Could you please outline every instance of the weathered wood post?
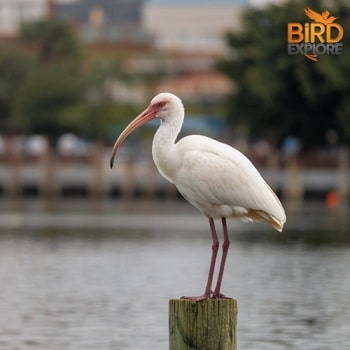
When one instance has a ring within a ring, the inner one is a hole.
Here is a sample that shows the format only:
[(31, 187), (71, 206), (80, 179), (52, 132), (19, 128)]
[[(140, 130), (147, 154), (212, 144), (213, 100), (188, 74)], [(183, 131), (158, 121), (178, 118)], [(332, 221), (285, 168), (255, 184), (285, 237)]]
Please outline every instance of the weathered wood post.
[(104, 180), (105, 175), (104, 170), (105, 168), (103, 164), (103, 145), (101, 141), (97, 141), (94, 146), (93, 150), (90, 156), (90, 164), (89, 164), (91, 171), (91, 176), (89, 184), (89, 192), (92, 196), (97, 197), (101, 197), (107, 193), (106, 184)]
[(286, 164), (286, 180), (284, 186), (284, 194), (287, 200), (289, 200), (293, 205), (298, 206), (302, 201), (304, 193), (304, 187), (301, 178), (300, 164), (297, 155), (292, 155), (287, 159)]
[(169, 301), (169, 350), (237, 350), (237, 301), (233, 299), (213, 299), (197, 302), (185, 299), (173, 299)]
[(347, 207), (348, 203), (348, 198), (350, 190), (349, 185), (349, 173), (350, 165), (349, 152), (349, 148), (347, 147), (341, 147), (339, 151), (338, 170), (338, 191), (340, 198), (342, 208), (343, 207)]
[(6, 143), (8, 158), (10, 172), (10, 176), (8, 184), (6, 190), (8, 191), (9, 195), (16, 198), (21, 194), (22, 190), (20, 175), (21, 175), (21, 155), (19, 150), (12, 144), (12, 140), (8, 139)]
[(41, 161), (43, 164), (43, 179), (39, 183), (40, 192), (44, 194), (45, 196), (49, 198), (53, 197), (58, 194), (58, 187), (56, 182), (57, 166), (58, 168), (57, 160), (50, 142), (49, 142), (45, 153), (41, 159)]

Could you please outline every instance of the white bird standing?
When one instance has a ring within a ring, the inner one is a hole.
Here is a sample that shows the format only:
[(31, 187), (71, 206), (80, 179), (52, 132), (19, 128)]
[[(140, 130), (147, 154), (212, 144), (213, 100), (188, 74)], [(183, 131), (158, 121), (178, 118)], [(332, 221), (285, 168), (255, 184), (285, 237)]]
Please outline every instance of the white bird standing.
[[(112, 169), (115, 155), (120, 145), (131, 132), (152, 119), (159, 118), (161, 123), (154, 136), (152, 147), (153, 160), (161, 175), (175, 185), (184, 198), (208, 218), (212, 237), (212, 253), (207, 283), (203, 295), (187, 298), (198, 301), (210, 298), (219, 298), (225, 296), (221, 292), (221, 287), (229, 243), (229, 239), (226, 222), (226, 218), (238, 218), (249, 221), (264, 221), (280, 232), (286, 220), (285, 212), (278, 198), (251, 162), (239, 151), (228, 145), (204, 136), (194, 135), (185, 137), (176, 142), (184, 120), (184, 108), (181, 100), (176, 96), (170, 93), (161, 93), (153, 98), (147, 109), (136, 117), (124, 130), (114, 144), (110, 164)], [(221, 219), (222, 223), (224, 239), (222, 247), (222, 257), (215, 288), (212, 292), (212, 284), (219, 243), (213, 219)]]

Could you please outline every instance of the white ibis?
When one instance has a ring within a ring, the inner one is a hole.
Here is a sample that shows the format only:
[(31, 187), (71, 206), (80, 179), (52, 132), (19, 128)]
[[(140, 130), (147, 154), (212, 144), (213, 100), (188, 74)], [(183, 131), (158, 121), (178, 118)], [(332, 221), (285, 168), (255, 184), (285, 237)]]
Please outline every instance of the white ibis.
[[(221, 286), (229, 244), (229, 237), (226, 222), (226, 218), (237, 218), (247, 221), (265, 221), (278, 231), (282, 231), (286, 218), (284, 210), (278, 198), (248, 158), (233, 147), (204, 136), (196, 135), (188, 136), (176, 141), (184, 120), (184, 108), (181, 100), (176, 96), (170, 93), (161, 93), (153, 98), (147, 109), (136, 117), (124, 130), (114, 144), (110, 164), (112, 169), (115, 154), (122, 143), (131, 132), (152, 119), (158, 118), (161, 123), (154, 136), (152, 147), (153, 160), (161, 175), (175, 185), (184, 198), (208, 218), (212, 237), (212, 253), (207, 283), (203, 295), (187, 298), (198, 301), (207, 299), (225, 297), (221, 292)], [(219, 243), (213, 219), (221, 219), (224, 238), (222, 246), (222, 257), (215, 288), (212, 292), (212, 284)]]

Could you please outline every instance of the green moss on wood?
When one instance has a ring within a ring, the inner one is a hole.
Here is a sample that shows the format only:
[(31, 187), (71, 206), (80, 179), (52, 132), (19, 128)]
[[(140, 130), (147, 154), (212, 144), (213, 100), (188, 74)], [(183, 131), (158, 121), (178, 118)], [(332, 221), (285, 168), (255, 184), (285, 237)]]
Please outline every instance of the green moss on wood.
[(170, 350), (237, 350), (237, 336), (236, 332), (237, 318), (237, 304), (236, 300), (230, 299), (211, 299), (199, 302), (183, 299), (169, 300), (169, 338)]

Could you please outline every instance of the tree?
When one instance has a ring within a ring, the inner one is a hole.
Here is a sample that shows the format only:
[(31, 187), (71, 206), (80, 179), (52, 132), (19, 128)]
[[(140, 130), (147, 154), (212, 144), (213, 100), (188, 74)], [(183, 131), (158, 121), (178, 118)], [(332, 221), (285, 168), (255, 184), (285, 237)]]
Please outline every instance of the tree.
[(33, 68), (37, 66), (37, 63), (35, 57), (24, 50), (13, 46), (8, 46), (2, 45), (0, 48), (0, 77), (1, 75), (0, 84), (0, 118), (1, 132), (3, 133), (10, 130), (13, 127), (11, 118), (13, 111), (13, 106), (16, 94), (21, 83)]
[(139, 110), (134, 106), (123, 104), (116, 104), (109, 100), (101, 100), (94, 102), (87, 102), (73, 105), (69, 108), (65, 109), (61, 115), (61, 120), (64, 125), (72, 131), (90, 139), (114, 141), (115, 139), (115, 135), (121, 132), (122, 127), (119, 125), (125, 125), (130, 115), (136, 115)]
[(14, 100), (14, 117), (17, 127), (27, 133), (42, 133), (48, 135), (52, 141), (63, 132), (74, 132), (85, 137), (102, 140), (110, 137), (111, 131), (118, 123), (119, 116), (131, 114), (122, 112), (133, 110), (133, 106), (125, 104), (115, 104), (112, 99), (107, 82), (113, 78), (126, 79), (121, 72), (122, 58), (120, 54), (106, 55), (100, 55), (85, 48), (85, 56), (81, 55), (81, 47), (74, 33), (66, 23), (53, 19), (46, 19), (24, 24), (21, 31), (21, 41), (26, 47), (30, 46), (37, 55), (40, 65), (28, 75), (22, 83)]
[[(303, 14), (306, 6), (320, 12), (326, 9), (325, 4), (320, 0), (311, 0), (307, 2), (299, 0), (293, 0), (280, 6), (271, 4), (265, 8), (251, 8), (244, 14), (240, 31), (227, 33), (226, 40), (231, 55), (218, 63), (218, 68), (232, 79), (235, 86), (228, 100), (228, 116), (232, 123), (248, 126), (252, 137), (268, 136), (277, 142), (290, 135), (300, 138), (304, 145), (309, 146), (324, 144), (327, 130), (332, 129), (337, 131), (343, 140), (350, 141), (350, 104), (347, 97), (350, 91), (350, 81), (347, 77), (350, 73), (350, 51), (345, 40), (342, 41), (344, 46), (343, 54), (339, 56), (324, 55), (315, 63), (302, 55), (292, 56), (287, 55), (287, 23), (292, 22), (304, 23), (310, 20)], [(332, 14), (336, 15), (344, 29), (344, 33), (350, 33), (350, 8), (339, 0), (335, 0), (333, 8), (328, 8)]]
[(60, 61), (67, 59), (71, 60), (79, 58), (79, 48), (78, 41), (71, 29), (66, 23), (56, 19), (48, 18), (50, 19), (43, 19), (31, 22), (24, 23), (21, 28), (21, 37), (22, 41), (32, 44), (38, 48), (39, 58), (44, 63)]
[(40, 133), (46, 134), (52, 139), (67, 129), (62, 117), (67, 109), (80, 102), (84, 98), (85, 88), (81, 78), (75, 71), (64, 66), (50, 65), (33, 71), (23, 82), (18, 91), (15, 102), (14, 115), (16, 124), (25, 132)]

